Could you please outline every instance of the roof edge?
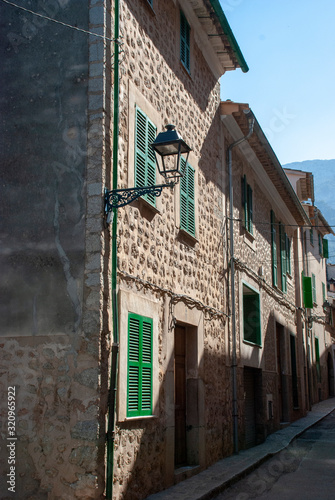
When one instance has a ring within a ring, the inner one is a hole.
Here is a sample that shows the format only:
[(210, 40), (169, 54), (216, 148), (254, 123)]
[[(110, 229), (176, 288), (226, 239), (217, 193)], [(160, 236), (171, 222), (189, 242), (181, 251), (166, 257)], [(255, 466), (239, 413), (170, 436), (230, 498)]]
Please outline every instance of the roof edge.
[[(274, 151), (253, 112), (254, 120), (255, 118), (253, 132), (257, 138), (261, 146), (268, 156), (275, 169), (277, 174), (294, 204), (301, 218), (302, 225), (310, 226), (310, 220), (306, 212), (285, 172)], [(240, 129), (242, 134), (246, 131), (243, 131), (233, 115), (242, 111), (247, 108), (252, 111), (247, 103), (239, 103), (231, 101), (221, 101), (220, 106), (220, 111), (221, 115), (231, 115), (235, 120)], [(248, 129), (247, 120), (245, 116), (244, 120), (246, 124), (246, 130)], [(298, 222), (297, 218), (295, 217), (296, 221)], [(261, 160), (258, 161), (262, 164)], [(251, 149), (252, 145), (250, 145)]]
[(209, 0), (215, 13), (216, 14), (223, 29), (227, 37), (235, 55), (238, 62), (242, 71), (245, 73), (249, 71), (249, 68), (245, 60), (241, 50), (237, 42), (232, 30), (224, 13), (220, 4), (219, 0)]

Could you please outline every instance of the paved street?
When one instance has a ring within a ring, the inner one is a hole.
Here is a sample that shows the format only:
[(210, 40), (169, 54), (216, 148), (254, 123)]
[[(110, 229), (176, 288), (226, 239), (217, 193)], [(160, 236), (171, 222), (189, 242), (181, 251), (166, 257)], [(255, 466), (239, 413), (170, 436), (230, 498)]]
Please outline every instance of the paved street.
[(287, 448), (259, 467), (255, 471), (215, 498), (219, 500), (247, 500), (256, 498), (260, 500), (333, 500), (335, 496), (335, 410), (317, 424), (306, 431)]

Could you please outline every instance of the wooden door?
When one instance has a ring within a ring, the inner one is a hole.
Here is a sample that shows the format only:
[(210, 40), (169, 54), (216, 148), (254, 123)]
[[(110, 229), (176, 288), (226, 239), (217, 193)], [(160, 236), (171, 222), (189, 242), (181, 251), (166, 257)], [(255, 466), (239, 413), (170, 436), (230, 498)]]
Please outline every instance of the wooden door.
[(186, 332), (184, 327), (176, 326), (175, 331), (175, 361), (174, 365), (175, 377), (175, 466), (180, 467), (187, 464), (186, 428)]

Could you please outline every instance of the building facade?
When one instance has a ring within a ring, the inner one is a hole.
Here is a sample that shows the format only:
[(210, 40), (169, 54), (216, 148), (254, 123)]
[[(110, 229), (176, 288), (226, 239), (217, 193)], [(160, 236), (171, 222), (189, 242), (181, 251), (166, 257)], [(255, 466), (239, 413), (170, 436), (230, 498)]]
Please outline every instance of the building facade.
[(334, 394), (334, 355), (332, 346), (334, 337), (332, 330), (329, 326), (331, 319), (331, 308), (327, 301), (327, 274), (328, 240), (324, 237), (328, 234), (335, 234), (314, 202), (314, 182), (312, 173), (298, 170), (284, 169), (290, 180), (310, 219), (310, 227), (302, 230), (301, 235), (303, 250), (302, 260), (299, 260), (303, 288), (302, 293), (302, 307), (305, 307), (304, 315), (305, 341), (307, 347), (308, 383), (309, 405), (313, 404)]
[[(0, 267), (2, 276), (1, 329), (1, 415), (1, 491), (7, 491), (9, 418), (15, 416), (13, 487), (19, 498), (72, 499), (142, 499), (202, 470), (219, 459), (264, 440), (267, 435), (304, 414), (317, 397), (328, 397), (322, 386), (325, 354), (331, 337), (321, 338), (315, 313), (313, 340), (307, 340), (308, 313), (303, 308), (301, 281), (305, 227), (311, 227), (310, 216), (283, 171), (256, 120), (248, 140), (235, 144), (248, 134), (247, 105), (221, 101), (219, 80), (227, 70), (249, 70), (218, 0), (123, 0), (105, 1), (51, 0), (39, 3), (38, 11), (28, 11), (24, 1), (17, 0), (17, 6), (0, 4), (4, 50), (1, 135), (2, 242)], [(147, 193), (129, 204), (106, 213), (105, 191), (163, 184), (150, 144), (172, 122), (192, 151), (181, 159), (182, 177), (173, 189), (165, 187), (159, 197)], [(318, 378), (316, 350), (309, 355), (318, 337), (321, 383)], [(321, 307), (323, 275), (318, 275), (317, 304)], [(323, 220), (323, 230), (317, 229), (323, 237), (329, 228)]]
[[(235, 285), (237, 352), (239, 399), (239, 447), (248, 447), (262, 442), (268, 434), (278, 429), (286, 422), (291, 422), (305, 414), (306, 410), (305, 400), (304, 359), (302, 331), (297, 322), (296, 290), (299, 279), (296, 264), (301, 245), (298, 227), (307, 224), (309, 219), (256, 119), (251, 137), (237, 146), (232, 159), (233, 171), (232, 182), (233, 186), (234, 210), (231, 216), (233, 226), (235, 273), (234, 277)], [(227, 101), (221, 103), (221, 116), (225, 135), (226, 147), (247, 133), (248, 128), (244, 110), (248, 106)]]

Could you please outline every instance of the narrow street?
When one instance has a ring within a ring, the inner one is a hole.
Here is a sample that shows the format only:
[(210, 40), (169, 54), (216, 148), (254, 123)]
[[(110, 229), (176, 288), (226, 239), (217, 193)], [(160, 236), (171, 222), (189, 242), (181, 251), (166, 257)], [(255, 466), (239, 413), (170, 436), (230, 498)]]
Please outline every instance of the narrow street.
[(335, 498), (335, 410), (316, 425), (306, 431), (285, 450), (263, 464), (245, 478), (214, 498), (218, 500), (247, 500), (256, 498), (260, 500), (330, 500)]

